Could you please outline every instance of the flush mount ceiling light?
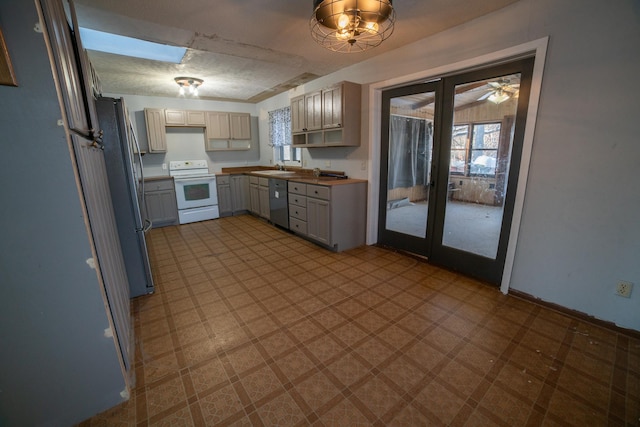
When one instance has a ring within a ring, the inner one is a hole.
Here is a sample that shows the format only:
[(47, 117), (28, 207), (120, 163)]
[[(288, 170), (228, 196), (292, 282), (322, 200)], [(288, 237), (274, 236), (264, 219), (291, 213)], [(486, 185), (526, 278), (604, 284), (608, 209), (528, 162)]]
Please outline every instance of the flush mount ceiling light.
[(198, 88), (203, 84), (203, 80), (198, 78), (190, 77), (177, 77), (173, 80), (179, 85), (179, 95), (185, 95), (186, 90), (190, 94), (194, 96), (198, 96)]
[(379, 45), (392, 34), (394, 28), (395, 14), (391, 0), (314, 0), (314, 10), (310, 22), (311, 33), (314, 40), (324, 47), (330, 50), (343, 53), (361, 52)]

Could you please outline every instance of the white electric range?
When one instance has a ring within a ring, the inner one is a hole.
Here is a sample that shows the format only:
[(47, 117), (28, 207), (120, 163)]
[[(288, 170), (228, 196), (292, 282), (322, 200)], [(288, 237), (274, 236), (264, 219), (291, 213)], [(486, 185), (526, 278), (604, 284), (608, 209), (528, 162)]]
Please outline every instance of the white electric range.
[(215, 174), (209, 173), (207, 160), (188, 160), (186, 161), (170, 161), (169, 166), (169, 173), (174, 179), (179, 218), (179, 223), (182, 224), (218, 218), (219, 214), (216, 181)]

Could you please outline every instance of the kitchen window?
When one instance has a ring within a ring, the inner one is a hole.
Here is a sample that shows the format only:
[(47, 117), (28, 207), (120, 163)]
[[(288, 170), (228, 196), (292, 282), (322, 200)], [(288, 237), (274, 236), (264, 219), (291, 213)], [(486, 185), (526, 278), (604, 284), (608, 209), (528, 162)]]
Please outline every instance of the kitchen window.
[(288, 162), (301, 163), (301, 148), (292, 148), (291, 127), (291, 116), (290, 107), (285, 107), (280, 109), (269, 112), (269, 130), (270, 144), (273, 148), (273, 157), (275, 163), (283, 163)]

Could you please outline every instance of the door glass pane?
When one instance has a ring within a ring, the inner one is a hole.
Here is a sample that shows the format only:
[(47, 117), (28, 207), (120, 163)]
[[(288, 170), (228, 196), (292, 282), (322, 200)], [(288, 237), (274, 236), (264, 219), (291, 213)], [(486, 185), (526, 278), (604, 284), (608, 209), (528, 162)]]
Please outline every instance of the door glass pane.
[(422, 238), (426, 238), (427, 219), (433, 140), (433, 127), (435, 92), (425, 92), (390, 99), (390, 113), (386, 220), (385, 229)]
[(455, 91), (447, 199), (445, 211), (444, 230), (442, 244), (451, 247), (492, 259), (496, 258), (501, 230), (505, 195), (510, 162), (514, 125), (520, 81), (520, 73), (497, 78), (457, 85)]

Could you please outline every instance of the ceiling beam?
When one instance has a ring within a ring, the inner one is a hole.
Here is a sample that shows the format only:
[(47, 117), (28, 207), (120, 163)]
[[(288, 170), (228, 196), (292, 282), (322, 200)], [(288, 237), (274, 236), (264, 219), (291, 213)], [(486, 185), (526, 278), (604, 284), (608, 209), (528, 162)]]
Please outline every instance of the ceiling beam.
[[(456, 95), (467, 92), (472, 90), (486, 85), (486, 82), (477, 82), (458, 86), (455, 90)], [(432, 95), (427, 97), (423, 100), (419, 102), (415, 103), (410, 107), (413, 109), (417, 109), (425, 107), (431, 104), (435, 101), (435, 97), (436, 96)]]

